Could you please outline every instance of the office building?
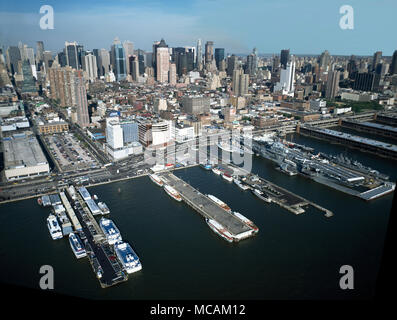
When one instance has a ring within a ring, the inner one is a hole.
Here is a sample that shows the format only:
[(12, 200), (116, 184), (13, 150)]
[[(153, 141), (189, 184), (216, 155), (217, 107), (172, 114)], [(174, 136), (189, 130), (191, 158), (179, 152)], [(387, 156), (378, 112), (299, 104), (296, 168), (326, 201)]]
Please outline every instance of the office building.
[(277, 92), (281, 92), (281, 93), (286, 95), (293, 96), (294, 95), (295, 71), (295, 60), (293, 56), (291, 56), (291, 59), (287, 64), (286, 68), (281, 68), (280, 75), (280, 81), (275, 84), (274, 91)]
[(280, 64), (282, 68), (286, 69), (288, 61), (289, 61), (289, 57), (290, 51), (289, 49), (283, 49), (282, 51), (281, 49), (280, 58)]
[(328, 99), (334, 99), (338, 93), (339, 88), (340, 72), (341, 71), (332, 71), (328, 73), (328, 78), (326, 88), (326, 92), (325, 97)]
[(87, 52), (87, 53), (84, 57), (83, 69), (87, 74), (89, 81), (92, 82), (96, 80), (98, 75), (97, 72), (98, 68), (97, 67), (97, 63), (96, 56), (91, 53), (92, 52)]
[[(65, 49), (66, 61), (67, 65), (75, 69), (79, 69), (79, 59), (78, 55), (77, 42), (65, 42)], [(48, 65), (47, 68), (49, 67)]]
[(168, 82), (168, 75), (169, 71), (170, 59), (169, 50), (163, 39), (160, 42), (160, 43), (156, 49), (156, 80), (159, 82), (163, 83)]
[(118, 38), (116, 37), (111, 48), (110, 58), (112, 67), (116, 80), (117, 81), (125, 80), (127, 76), (126, 63), (126, 58), (124, 48), (121, 44)]
[(393, 54), (389, 70), (389, 73), (392, 75), (397, 74), (397, 50), (395, 50)]
[(224, 61), (225, 55), (224, 48), (215, 48), (215, 56), (216, 66), (219, 71), (220, 69), (220, 64), (223, 59)]
[(213, 41), (207, 41), (205, 45), (205, 64), (211, 64), (213, 60), (214, 56), (213, 55)]

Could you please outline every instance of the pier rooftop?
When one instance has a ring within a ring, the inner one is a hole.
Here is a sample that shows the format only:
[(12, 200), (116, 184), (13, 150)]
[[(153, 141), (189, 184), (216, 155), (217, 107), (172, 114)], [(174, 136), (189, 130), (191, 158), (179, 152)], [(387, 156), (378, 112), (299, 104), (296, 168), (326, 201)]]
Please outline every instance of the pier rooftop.
[(160, 176), (165, 180), (167, 184), (171, 186), (178, 191), (183, 199), (205, 217), (213, 219), (219, 223), (233, 235), (237, 239), (242, 239), (251, 235), (252, 229), (250, 228), (239, 219), (216, 204), (206, 196), (195, 189), (190, 185), (177, 177), (171, 173), (164, 173)]

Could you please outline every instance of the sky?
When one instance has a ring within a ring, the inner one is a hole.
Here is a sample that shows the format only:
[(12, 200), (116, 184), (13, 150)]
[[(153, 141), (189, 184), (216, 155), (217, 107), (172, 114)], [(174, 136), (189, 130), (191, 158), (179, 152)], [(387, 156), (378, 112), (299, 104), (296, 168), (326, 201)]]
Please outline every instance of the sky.
[[(215, 0), (70, 0), (64, 1), (10, 0), (0, 0), (0, 46), (17, 45), (19, 41), (35, 48), (38, 40), (44, 41), (45, 50), (59, 52), (64, 46), (65, 41), (76, 41), (87, 50), (104, 48), (109, 49), (116, 35), (121, 41), (128, 40), (133, 42), (135, 48), (151, 51), (153, 42), (164, 38), (168, 46), (195, 46), (198, 38), (202, 39), (203, 47), (207, 40), (214, 41), (214, 47), (225, 48), (225, 53), (249, 54), (255, 46), (260, 54), (279, 53), (281, 49), (290, 49), (291, 54), (320, 54), (324, 49), (335, 55), (371, 55), (376, 51), (382, 51), (384, 56), (390, 56), (397, 48), (397, 0)], [(40, 14), (41, 5), (52, 5), (54, 12), (54, 30), (41, 30), (39, 22), (44, 14)], [(350, 5), (354, 11), (354, 29), (340, 29), (339, 22), (343, 15), (339, 11), (342, 5)]]

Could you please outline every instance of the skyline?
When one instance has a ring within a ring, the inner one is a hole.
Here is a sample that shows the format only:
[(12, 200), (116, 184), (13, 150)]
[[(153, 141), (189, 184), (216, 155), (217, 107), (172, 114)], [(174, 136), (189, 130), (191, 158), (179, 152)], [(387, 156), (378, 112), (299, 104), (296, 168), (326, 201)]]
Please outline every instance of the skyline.
[[(250, 0), (244, 2), (244, 7), (238, 6), (239, 1), (212, 0), (195, 0), (185, 4), (180, 0), (163, 2), (155, 1), (119, 1), (109, 4), (104, 1), (96, 1), (94, 9), (88, 3), (80, 4), (73, 0), (66, 4), (55, 1), (40, 2), (36, 1), (20, 1), (17, 9), (15, 4), (1, 2), (0, 25), (0, 44), (4, 47), (15, 45), (20, 41), (36, 48), (36, 41), (44, 41), (45, 49), (55, 52), (64, 47), (65, 41), (76, 41), (89, 50), (96, 48), (110, 48), (113, 39), (117, 36), (123, 41), (128, 40), (133, 42), (135, 48), (151, 51), (153, 42), (164, 38), (169, 46), (195, 46), (198, 39), (214, 41), (214, 47), (224, 47), (226, 53), (247, 54), (256, 46), (260, 54), (278, 53), (282, 48), (290, 48), (290, 52), (298, 55), (309, 54), (316, 55), (327, 49), (332, 55), (347, 55), (370, 56), (376, 51), (381, 50), (384, 56), (391, 56), (397, 45), (389, 39), (387, 30), (393, 30), (397, 25), (391, 14), (397, 10), (397, 4), (387, 0), (381, 1), (376, 4), (366, 1), (350, 1), (349, 5), (354, 8), (354, 30), (343, 30), (339, 28), (339, 7), (346, 3), (339, 1), (319, 5), (314, 1), (308, 0), (303, 3), (285, 2)], [(40, 6), (46, 4), (54, 7), (54, 30), (40, 30), (39, 21), (42, 16), (39, 12)], [(267, 15), (262, 12), (272, 12)]]

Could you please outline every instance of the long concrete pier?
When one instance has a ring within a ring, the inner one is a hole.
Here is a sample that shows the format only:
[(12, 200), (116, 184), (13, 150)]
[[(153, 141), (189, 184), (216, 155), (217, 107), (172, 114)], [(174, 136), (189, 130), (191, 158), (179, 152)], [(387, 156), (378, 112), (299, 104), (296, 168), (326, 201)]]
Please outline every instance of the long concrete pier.
[(222, 208), (214, 202), (187, 183), (171, 173), (164, 173), (159, 174), (165, 183), (171, 186), (178, 191), (184, 201), (199, 213), (205, 218), (213, 219), (223, 226), (223, 227), (233, 235), (235, 241), (237, 241), (250, 237), (254, 235), (254, 231), (239, 219), (231, 213)]

